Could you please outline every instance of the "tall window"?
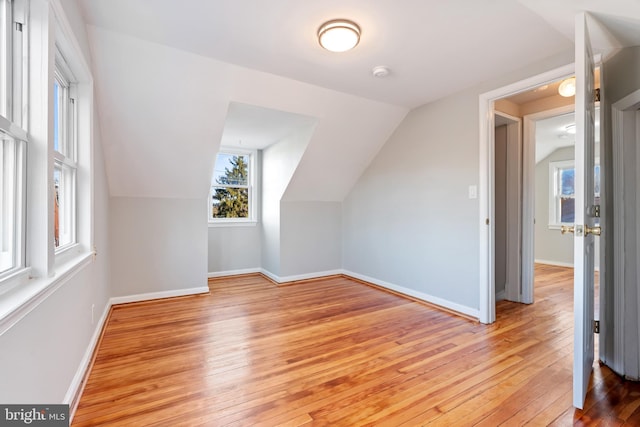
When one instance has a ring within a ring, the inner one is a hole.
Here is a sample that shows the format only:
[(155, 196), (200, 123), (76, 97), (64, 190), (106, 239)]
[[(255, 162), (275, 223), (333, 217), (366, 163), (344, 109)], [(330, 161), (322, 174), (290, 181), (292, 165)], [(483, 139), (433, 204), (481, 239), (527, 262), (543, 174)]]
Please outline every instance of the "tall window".
[(217, 155), (211, 184), (209, 214), (210, 222), (242, 222), (255, 220), (254, 187), (253, 183), (254, 175), (254, 152), (224, 151)]
[(56, 61), (56, 66), (54, 82), (54, 136), (53, 140), (54, 148), (54, 174), (53, 179), (55, 188), (54, 197), (54, 237), (55, 247), (59, 250), (76, 243), (76, 185), (77, 175), (76, 112), (75, 99), (73, 95), (74, 89), (72, 85), (71, 73), (63, 59), (58, 57)]
[[(568, 161), (551, 162), (549, 165), (550, 175), (550, 181), (549, 222), (549, 226), (557, 226), (565, 224), (573, 224), (575, 221), (575, 164), (573, 160)], [(594, 182), (595, 204), (600, 204), (600, 165), (596, 163), (594, 171)]]
[(0, 279), (24, 267), (24, 236), (25, 170), (27, 133), (24, 127), (26, 123), (23, 119), (25, 86), (23, 77), (25, 68), (25, 40), (23, 36), (23, 28), (26, 5), (26, 1), (16, 0), (0, 0), (0, 204)]

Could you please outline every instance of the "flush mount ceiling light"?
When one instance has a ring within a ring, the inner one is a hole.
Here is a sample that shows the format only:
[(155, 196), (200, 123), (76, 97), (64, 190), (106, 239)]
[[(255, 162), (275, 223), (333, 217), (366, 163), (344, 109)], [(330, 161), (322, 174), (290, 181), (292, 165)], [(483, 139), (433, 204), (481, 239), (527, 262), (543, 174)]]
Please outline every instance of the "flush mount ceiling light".
[(564, 129), (567, 134), (576, 134), (576, 126), (574, 122), (573, 124), (566, 125)]
[(575, 95), (576, 91), (576, 81), (575, 77), (571, 77), (562, 81), (558, 89), (558, 92), (561, 96), (566, 97), (570, 97)]
[(358, 43), (360, 39), (360, 27), (352, 21), (341, 19), (326, 22), (318, 29), (318, 39), (321, 46), (326, 49), (333, 52), (342, 52), (347, 51), (355, 47)]

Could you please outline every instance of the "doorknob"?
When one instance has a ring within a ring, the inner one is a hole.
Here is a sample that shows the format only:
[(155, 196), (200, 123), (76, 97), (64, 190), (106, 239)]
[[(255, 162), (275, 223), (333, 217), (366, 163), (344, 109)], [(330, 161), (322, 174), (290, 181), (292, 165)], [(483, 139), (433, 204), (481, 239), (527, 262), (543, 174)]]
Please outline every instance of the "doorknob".
[(574, 226), (561, 226), (561, 234), (574, 233)]
[(599, 226), (590, 227), (586, 226), (585, 229), (585, 235), (592, 234), (596, 236), (600, 236), (601, 234), (601, 227)]
[[(584, 235), (593, 234), (591, 235), (600, 236), (601, 234), (601, 226), (596, 226), (592, 227), (584, 226)], [(561, 234), (575, 233), (575, 226), (561, 226)], [(580, 236), (582, 235), (582, 227), (579, 226), (577, 235)]]

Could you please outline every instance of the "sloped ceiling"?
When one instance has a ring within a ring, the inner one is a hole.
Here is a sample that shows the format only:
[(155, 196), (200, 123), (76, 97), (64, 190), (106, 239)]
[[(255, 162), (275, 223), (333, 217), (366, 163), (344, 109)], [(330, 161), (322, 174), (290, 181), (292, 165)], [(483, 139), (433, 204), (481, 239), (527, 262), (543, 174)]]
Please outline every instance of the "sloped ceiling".
[(231, 102), (226, 116), (224, 129), (221, 141), (221, 146), (243, 149), (264, 149), (273, 144), (280, 141), (302, 128), (308, 128), (315, 125), (316, 121), (314, 118), (240, 103)]
[[(326, 0), (319, 2), (292, 0), (78, 0), (88, 26), (109, 185), (113, 196), (158, 197), (206, 197), (214, 157), (221, 139), (230, 102), (235, 102), (307, 116), (317, 120), (315, 132), (284, 196), (288, 200), (342, 200), (411, 107), (415, 107), (572, 48), (573, 15), (586, 4), (598, 6), (598, 14), (617, 21), (626, 9), (636, 15), (638, 0), (567, 0), (560, 2), (549, 0), (404, 0), (397, 2), (361, 0)], [(339, 17), (354, 19), (362, 28), (362, 40), (354, 51), (332, 55), (318, 46), (315, 32), (322, 22)], [(382, 80), (371, 75), (372, 66), (387, 65), (392, 73)]]
[(568, 39), (573, 41), (575, 17), (579, 12), (586, 11), (590, 12), (602, 25), (600, 29), (603, 33), (597, 35), (597, 39), (591, 41), (596, 49), (609, 46), (612, 41), (618, 47), (626, 47), (640, 45), (640, 2), (636, 0), (568, 0), (564, 1), (552, 0), (517, 0), (523, 5), (540, 16), (554, 28)]
[(230, 103), (234, 102), (303, 115), (317, 119), (316, 130), (308, 146), (311, 153), (305, 164), (309, 172), (304, 171), (294, 178), (297, 188), (287, 193), (290, 200), (342, 200), (362, 171), (406, 114), (407, 109), (330, 90), (285, 78), (233, 65), (172, 48), (90, 26), (89, 33), (96, 77), (97, 95), (108, 179), (112, 196), (136, 197), (205, 198), (208, 193), (214, 158), (219, 148)]

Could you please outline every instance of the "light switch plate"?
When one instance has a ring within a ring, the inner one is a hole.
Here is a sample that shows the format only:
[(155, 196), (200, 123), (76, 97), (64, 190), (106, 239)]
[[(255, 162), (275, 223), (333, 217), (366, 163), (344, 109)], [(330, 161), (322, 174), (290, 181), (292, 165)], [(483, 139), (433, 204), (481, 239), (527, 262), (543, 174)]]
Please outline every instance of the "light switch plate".
[(469, 199), (477, 199), (478, 195), (477, 190), (477, 186), (475, 185), (470, 185), (468, 189), (468, 195)]

